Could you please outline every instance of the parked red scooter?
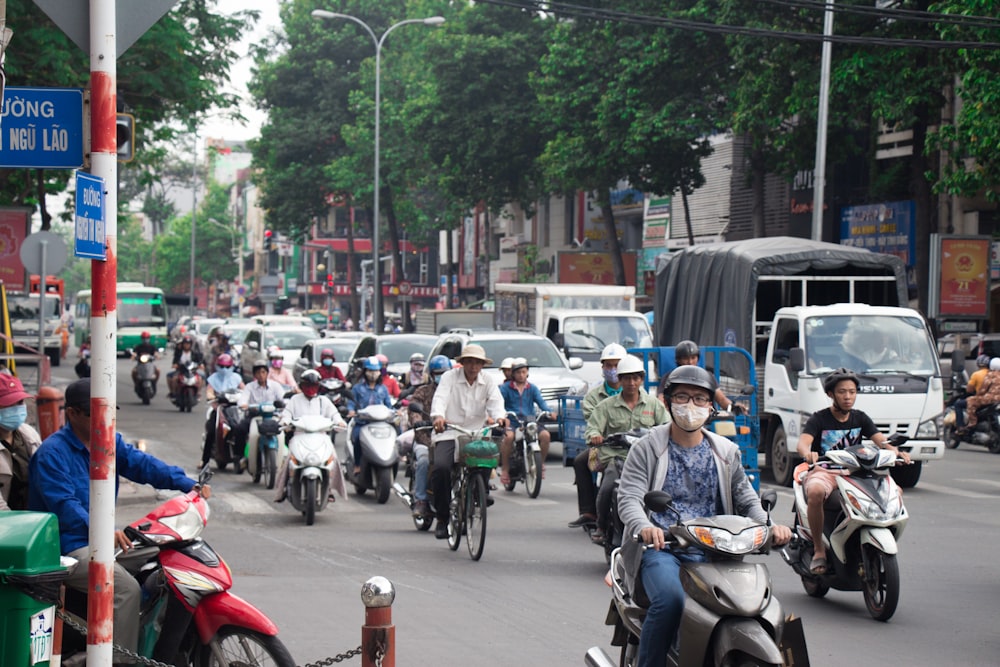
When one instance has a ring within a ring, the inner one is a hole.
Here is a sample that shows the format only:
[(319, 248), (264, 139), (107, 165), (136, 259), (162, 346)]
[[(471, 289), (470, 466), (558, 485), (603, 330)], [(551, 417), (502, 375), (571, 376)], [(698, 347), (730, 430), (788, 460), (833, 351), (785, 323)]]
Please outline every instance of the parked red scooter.
[[(138, 652), (140, 656), (171, 664), (205, 667), (227, 667), (233, 665), (294, 667), (294, 661), (278, 637), (276, 625), (254, 606), (229, 592), (232, 585), (231, 571), (224, 561), (200, 536), (209, 518), (209, 506), (196, 490), (170, 499), (124, 530), (134, 547), (117, 555), (117, 561), (136, 577), (142, 586), (143, 594)], [(63, 663), (68, 665), (73, 654), (86, 652), (85, 639), (71, 629), (64, 632)], [(66, 609), (80, 623), (86, 612), (86, 599), (81, 593), (67, 590)], [(200, 474), (199, 483), (204, 484), (212, 476), (207, 465)]]

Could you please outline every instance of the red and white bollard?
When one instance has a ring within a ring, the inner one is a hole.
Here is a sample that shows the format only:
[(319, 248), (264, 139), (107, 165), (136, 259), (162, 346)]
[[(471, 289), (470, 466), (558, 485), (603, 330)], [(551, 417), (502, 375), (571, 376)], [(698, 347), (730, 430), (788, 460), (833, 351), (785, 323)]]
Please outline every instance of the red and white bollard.
[(395, 667), (395, 629), (391, 619), (391, 608), (395, 595), (394, 587), (386, 577), (376, 576), (366, 581), (361, 590), (361, 597), (365, 607), (365, 622), (362, 628), (361, 649), (362, 667)]

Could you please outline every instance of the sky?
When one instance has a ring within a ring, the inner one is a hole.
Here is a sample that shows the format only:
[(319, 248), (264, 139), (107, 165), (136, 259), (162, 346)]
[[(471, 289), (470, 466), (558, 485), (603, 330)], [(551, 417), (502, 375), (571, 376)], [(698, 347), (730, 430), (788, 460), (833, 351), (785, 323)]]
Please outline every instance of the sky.
[(271, 28), (276, 28), (280, 26), (278, 9), (280, 0), (218, 0), (217, 11), (223, 14), (231, 14), (242, 9), (259, 10), (260, 18), (254, 30), (235, 48), (241, 59), (232, 67), (229, 91), (237, 94), (245, 101), (241, 110), (249, 122), (244, 126), (216, 118), (210, 118), (201, 124), (199, 135), (205, 137), (221, 138), (226, 140), (241, 141), (257, 137), (261, 126), (266, 119), (265, 114), (255, 108), (251, 102), (247, 86), (251, 76), (252, 61), (248, 53), (250, 44), (263, 38)]

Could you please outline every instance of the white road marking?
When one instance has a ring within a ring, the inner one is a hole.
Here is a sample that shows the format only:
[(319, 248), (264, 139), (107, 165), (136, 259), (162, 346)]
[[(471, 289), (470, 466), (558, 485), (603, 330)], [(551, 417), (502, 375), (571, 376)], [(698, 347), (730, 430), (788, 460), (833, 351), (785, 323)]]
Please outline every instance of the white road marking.
[(919, 488), (939, 493), (973, 499), (996, 499), (999, 497), (995, 494), (980, 493), (953, 488), (952, 487), (920, 482)]

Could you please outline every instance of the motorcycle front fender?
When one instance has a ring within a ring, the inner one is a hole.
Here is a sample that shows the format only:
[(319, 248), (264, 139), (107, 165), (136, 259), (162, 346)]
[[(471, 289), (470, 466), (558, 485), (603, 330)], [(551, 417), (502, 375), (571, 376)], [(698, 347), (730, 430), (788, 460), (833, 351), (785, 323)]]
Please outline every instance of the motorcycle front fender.
[(528, 443), (528, 448), (532, 453), (542, 451), (538, 440), (533, 440)]
[(245, 600), (227, 591), (203, 598), (194, 609), (194, 622), (202, 643), (207, 644), (223, 626), (232, 625), (249, 629), (270, 636), (277, 636), (278, 627), (262, 612)]
[(861, 530), (860, 537), (861, 545), (869, 544), (886, 554), (893, 555), (898, 554), (898, 545), (894, 535), (889, 529), (881, 527), (869, 527)]
[[(713, 637), (713, 643), (717, 658), (721, 658), (734, 652), (738, 652), (761, 664), (784, 664), (781, 652), (774, 639), (757, 620), (750, 618), (737, 618), (731, 617), (722, 620), (716, 628)], [(682, 664), (696, 664), (684, 661), (686, 656), (682, 655)], [(684, 643), (682, 639), (681, 644), (683, 654)]]
[(310, 466), (300, 470), (299, 474), (302, 479), (311, 478), (321, 480), (323, 476), (323, 473), (321, 469), (315, 466)]

